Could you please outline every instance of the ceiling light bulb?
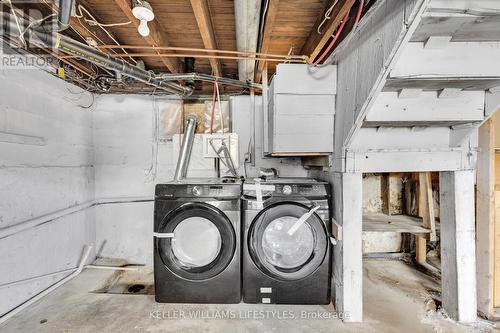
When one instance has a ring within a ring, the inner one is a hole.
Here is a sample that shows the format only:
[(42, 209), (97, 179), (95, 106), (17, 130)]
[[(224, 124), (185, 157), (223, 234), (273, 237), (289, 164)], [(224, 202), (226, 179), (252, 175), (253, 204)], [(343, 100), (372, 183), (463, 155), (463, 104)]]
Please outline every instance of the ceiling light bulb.
[(150, 32), (150, 30), (147, 24), (147, 21), (142, 19), (138, 27), (138, 31), (141, 36), (145, 37), (149, 36)]
[(154, 20), (155, 15), (151, 6), (148, 2), (141, 0), (136, 0), (133, 4), (132, 12), (135, 18), (141, 21), (138, 27), (138, 31), (141, 36), (146, 37), (150, 34), (150, 30), (147, 24), (147, 22)]

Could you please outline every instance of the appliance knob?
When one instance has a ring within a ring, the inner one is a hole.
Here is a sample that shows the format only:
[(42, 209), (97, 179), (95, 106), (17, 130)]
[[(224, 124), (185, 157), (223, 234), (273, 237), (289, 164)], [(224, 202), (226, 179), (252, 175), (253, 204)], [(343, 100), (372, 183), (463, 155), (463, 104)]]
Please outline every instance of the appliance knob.
[(202, 195), (203, 191), (202, 192), (202, 187), (198, 186), (194, 186), (192, 190), (192, 192), (194, 196), (198, 196)]
[(284, 185), (283, 188), (283, 194), (288, 195), (292, 194), (292, 189), (290, 185)]

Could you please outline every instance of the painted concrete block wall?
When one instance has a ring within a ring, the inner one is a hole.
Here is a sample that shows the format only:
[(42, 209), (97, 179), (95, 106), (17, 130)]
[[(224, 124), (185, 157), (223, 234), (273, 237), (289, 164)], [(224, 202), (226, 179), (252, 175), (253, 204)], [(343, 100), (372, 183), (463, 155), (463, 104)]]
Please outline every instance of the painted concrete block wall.
[[(92, 119), (90, 110), (79, 106), (89, 106), (92, 100), (90, 95), (40, 70), (1, 70), (0, 76), (0, 230), (50, 213), (93, 200), (94, 196), (93, 146), (92, 139)], [(67, 216), (4, 238), (0, 238), (0, 285), (76, 267), (85, 244), (95, 243), (94, 209), (90, 209)], [(0, 287), (0, 316), (65, 276), (61, 274), (9, 287)]]
[[(95, 154), (95, 198), (153, 197), (155, 184), (172, 181), (177, 161), (173, 157), (173, 141), (160, 140), (156, 145), (155, 119), (162, 119), (161, 114), (162, 110), (180, 102), (170, 97), (156, 97), (153, 104), (153, 96), (125, 95), (106, 95), (99, 98), (93, 115)], [(153, 243), (153, 202), (129, 202), (96, 206), (97, 244), (100, 256), (107, 257), (122, 258), (134, 263), (152, 265)], [(257, 104), (256, 113), (256, 166), (246, 165), (249, 177), (259, 176), (259, 167), (275, 167), (282, 176), (298, 177), (308, 175), (302, 167), (299, 159), (289, 159), (263, 158), (262, 147), (262, 100), (256, 97)], [(251, 135), (250, 122), (252, 114), (250, 96), (237, 96), (231, 98), (232, 125), (233, 131), (239, 135), (240, 175), (244, 175), (244, 161)], [(197, 170), (195, 174), (188, 172), (188, 177), (214, 177), (214, 169)], [(160, 117), (155, 116), (159, 111)]]

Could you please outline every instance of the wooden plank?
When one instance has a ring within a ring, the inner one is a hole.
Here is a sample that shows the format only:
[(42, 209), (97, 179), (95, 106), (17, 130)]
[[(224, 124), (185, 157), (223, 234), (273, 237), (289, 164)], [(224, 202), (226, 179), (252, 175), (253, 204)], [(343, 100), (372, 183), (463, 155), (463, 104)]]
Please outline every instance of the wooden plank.
[(421, 212), (423, 220), (423, 226), (430, 229), (431, 233), (431, 241), (436, 241), (435, 215), (433, 202), (434, 204), (432, 188), (431, 172), (426, 172), (424, 173), (419, 173), (419, 185), (423, 208)]
[[(417, 195), (418, 197), (418, 210), (419, 214), (422, 218), (423, 223), (423, 227), (430, 230), (430, 240), (435, 242), (436, 238), (434, 209), (433, 204), (432, 187), (431, 174), (428, 172), (418, 174), (419, 184)], [(416, 236), (416, 259), (417, 263), (422, 264), (426, 263), (427, 255), (427, 239), (421, 236)]]
[(387, 215), (391, 215), (390, 210), (391, 197), (390, 194), (390, 174), (384, 174), (382, 177), (381, 182), (381, 186), (382, 208), (382, 212)]
[(494, 274), (497, 267), (494, 261), (495, 257), (499, 257), (494, 253), (497, 249), (494, 245), (497, 220), (498, 218), (500, 223), (500, 216), (495, 215), (497, 202), (494, 195), (495, 177), (495, 119), (492, 118), (484, 123), (479, 129), (479, 148), (477, 160), (477, 176), (476, 184), (477, 210), (476, 214), (477, 222), (476, 244), (477, 254), (477, 281), (481, 288), (478, 288), (478, 309), (483, 315), (488, 316), (492, 315), (494, 302), (500, 305), (500, 302), (497, 303), (497, 294), (500, 299), (500, 283), (496, 283), (500, 280), (500, 275)]
[[(150, 34), (146, 37), (144, 37), (148, 44), (154, 47), (164, 47), (169, 46), (168, 40), (164, 32), (164, 30), (157, 21), (158, 20), (154, 20), (148, 23)], [(124, 13), (128, 20), (132, 21), (132, 24), (137, 28), (140, 23), (134, 16), (132, 12), (131, 4), (129, 0), (114, 0), (123, 13)], [(176, 58), (169, 58), (163, 57), (160, 58), (162, 62), (168, 69), (172, 73), (178, 73), (180, 68), (180, 61)], [(163, 52), (159, 50), (155, 50), (156, 54), (160, 54)]]
[(430, 234), (430, 229), (424, 228), (422, 225), (422, 220), (423, 219), (406, 215), (389, 215), (381, 213), (368, 213), (363, 215), (363, 231), (376, 232), (389, 232), (408, 233), (420, 235)]
[[(264, 53), (268, 53), (270, 48), (271, 40), (271, 35), (275, 26), (276, 19), (278, 15), (278, 7), (281, 0), (270, 0), (268, 6), (267, 12), (265, 20), (264, 30), (263, 34), (261, 47), (259, 52)], [(262, 75), (262, 71), (265, 65), (266, 67), (268, 63), (261, 61), (258, 62), (257, 70), (255, 74), (255, 82), (260, 82)]]
[(475, 174), (473, 169), (462, 171), (446, 171), (440, 173), (440, 199), (442, 279), (442, 305), (447, 314), (453, 319), (463, 323), (476, 321), (477, 315), (476, 270), (475, 216), (474, 191)]
[(333, 9), (330, 15), (331, 19), (326, 21), (321, 28), (322, 29), (320, 35), (318, 32), (318, 28), (325, 17), (326, 12), (337, 0), (329, 1), (322, 14), (317, 20), (309, 35), (302, 49), (301, 53), (304, 54), (309, 55), (310, 61), (314, 61), (334, 33), (336, 29), (340, 26), (341, 22), (347, 14), (356, 1), (357, 0), (339, 0)]
[(351, 322), (361, 322), (363, 318), (363, 304), (362, 281), (363, 277), (362, 266), (362, 173), (334, 173), (331, 175), (334, 194), (334, 218), (342, 229), (342, 240), (338, 240), (337, 244), (333, 250), (333, 283), (335, 287), (335, 292), (334, 299), (336, 311), (348, 314), (344, 321)]
[[(190, 0), (191, 4), (198, 26), (205, 48), (210, 49), (218, 49), (217, 44), (212, 24), (210, 12), (207, 0)], [(210, 58), (209, 61), (214, 75), (219, 77), (223, 75), (220, 62), (216, 59)]]
[(493, 278), (493, 307), (498, 308), (500, 307), (500, 191), (495, 191), (494, 199), (495, 203), (494, 228), (494, 239), (492, 256), (494, 257)]

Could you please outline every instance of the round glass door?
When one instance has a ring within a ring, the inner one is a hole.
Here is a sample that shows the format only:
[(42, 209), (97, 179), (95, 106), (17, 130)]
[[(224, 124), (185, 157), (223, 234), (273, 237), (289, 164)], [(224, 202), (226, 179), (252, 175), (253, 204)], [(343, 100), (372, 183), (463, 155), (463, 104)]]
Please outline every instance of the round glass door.
[(253, 221), (248, 233), (248, 247), (253, 262), (266, 274), (280, 280), (296, 280), (304, 278), (316, 271), (323, 262), (328, 249), (328, 239), (325, 227), (320, 217), (315, 213), (299, 225), (297, 223), (301, 217), (309, 211), (309, 207), (296, 203), (277, 203), (263, 209)]
[(297, 223), (298, 218), (291, 216), (284, 216), (271, 221), (264, 230), (262, 240), (262, 246), (265, 257), (272, 265), (285, 269), (292, 269), (305, 264), (312, 254), (314, 247), (314, 238), (312, 230), (308, 224), (304, 223), (298, 228), (296, 232), (291, 235), (287, 232)]
[(175, 236), (172, 240), (172, 252), (182, 265), (196, 267), (203, 267), (215, 260), (220, 251), (222, 242), (220, 233), (215, 225), (208, 219), (201, 217), (190, 217), (179, 223), (176, 227), (173, 232)]
[(236, 236), (232, 223), (221, 210), (215, 207), (202, 202), (183, 203), (164, 218), (157, 233), (173, 233), (173, 238), (156, 238), (155, 247), (164, 265), (175, 274), (189, 280), (202, 280), (211, 278), (221, 273), (233, 259), (236, 247)]

